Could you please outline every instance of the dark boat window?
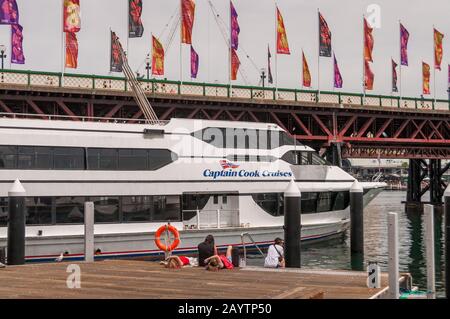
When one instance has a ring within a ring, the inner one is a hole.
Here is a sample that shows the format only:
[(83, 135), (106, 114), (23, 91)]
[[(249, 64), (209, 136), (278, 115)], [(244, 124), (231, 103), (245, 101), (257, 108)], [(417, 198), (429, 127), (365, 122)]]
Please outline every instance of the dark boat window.
[(119, 197), (94, 197), (89, 200), (94, 202), (95, 216), (95, 223), (119, 223)]
[(316, 192), (302, 192), (301, 197), (301, 205), (302, 213), (306, 214), (311, 213), (316, 213), (317, 209), (317, 201), (318, 193)]
[(118, 163), (118, 170), (146, 170), (148, 165), (147, 162), (148, 152), (144, 149), (119, 149), (118, 154), (119, 158)]
[(322, 159), (319, 155), (314, 152), (310, 151), (288, 151), (283, 155), (281, 159), (293, 165), (330, 165), (326, 160)]
[(17, 146), (0, 146), (0, 169), (13, 169), (17, 167)]
[(56, 224), (80, 224), (84, 223), (84, 202), (86, 201), (84, 197), (56, 197), (54, 201), (55, 206)]
[(123, 218), (123, 222), (127, 223), (132, 222), (140, 222), (151, 221), (151, 217), (154, 209), (153, 204), (153, 196), (127, 196), (121, 198), (121, 206)]
[(317, 210), (316, 210), (318, 213), (323, 212), (331, 211), (332, 209), (332, 193), (330, 192), (320, 192), (318, 195), (317, 206)]
[(85, 170), (85, 153), (83, 148), (55, 147), (53, 152), (54, 160), (54, 169), (61, 170)]
[(26, 205), (26, 225), (38, 225), (53, 224), (52, 215), (52, 197), (27, 197), (25, 201)]
[(8, 198), (4, 197), (0, 197), (0, 227), (3, 226), (7, 226), (8, 214)]
[(174, 195), (169, 195), (167, 196), (153, 196), (154, 206), (154, 213), (152, 217), (152, 221), (179, 221), (181, 212), (180, 207), (181, 209), (180, 202), (180, 196)]
[(118, 149), (96, 148), (89, 148), (88, 151), (88, 168), (92, 170), (117, 170), (118, 166)]
[(333, 210), (343, 210), (347, 208), (349, 204), (349, 192), (347, 191), (342, 191), (340, 192), (335, 192), (335, 196), (336, 194), (334, 201)]
[(53, 168), (53, 164), (52, 147), (42, 147), (22, 146), (18, 146), (18, 168), (21, 169), (44, 169), (44, 170)]
[(151, 170), (156, 170), (177, 160), (177, 155), (169, 150), (161, 149), (152, 149), (148, 150), (149, 154), (148, 163), (148, 169)]
[(327, 165), (327, 162), (317, 154), (313, 152), (311, 152), (312, 156), (312, 165)]
[(251, 195), (256, 203), (263, 209), (268, 213), (273, 216), (280, 216), (284, 214), (283, 209), (284, 209), (283, 194), (281, 193), (261, 193), (257, 194)]

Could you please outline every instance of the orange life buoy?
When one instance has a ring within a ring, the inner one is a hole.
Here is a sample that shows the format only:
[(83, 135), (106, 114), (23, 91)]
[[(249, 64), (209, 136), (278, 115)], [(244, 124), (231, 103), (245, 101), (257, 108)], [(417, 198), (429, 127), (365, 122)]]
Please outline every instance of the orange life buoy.
[[(177, 246), (178, 246), (180, 242), (180, 238), (178, 230), (173, 226), (169, 224), (168, 225), (164, 225), (159, 228), (158, 229), (155, 234), (155, 243), (157, 247), (163, 251), (167, 251), (166, 252), (175, 250)], [(175, 239), (174, 240), (168, 247), (164, 244), (161, 241), (161, 234), (166, 231), (168, 231), (172, 233)]]

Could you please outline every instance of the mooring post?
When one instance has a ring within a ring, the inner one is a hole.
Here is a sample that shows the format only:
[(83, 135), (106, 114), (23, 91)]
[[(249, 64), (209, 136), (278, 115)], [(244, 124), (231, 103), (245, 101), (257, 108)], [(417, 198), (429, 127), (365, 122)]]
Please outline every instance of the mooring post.
[(444, 193), (444, 207), (445, 215), (444, 213), (445, 227), (445, 283), (446, 299), (450, 298), (450, 183)]
[(85, 262), (94, 262), (94, 202), (85, 202), (84, 207), (84, 224), (85, 236), (84, 241), (85, 239), (84, 248)]
[(351, 252), (359, 254), (364, 255), (364, 233), (363, 198), (363, 188), (357, 180), (355, 180), (350, 189), (350, 211), (351, 245)]
[(399, 239), (398, 232), (398, 217), (397, 213), (390, 212), (388, 215), (388, 253), (389, 257), (388, 262), (389, 291), (389, 299), (399, 299), (399, 262), (398, 239)]
[(435, 299), (435, 255), (434, 248), (435, 250), (434, 241), (434, 209), (433, 205), (425, 204), (424, 207), (425, 227), (426, 249), (426, 254), (427, 276), (427, 299)]
[(25, 212), (26, 208), (25, 201), (26, 192), (19, 180), (17, 178), (8, 193), (8, 210), (9, 214), (8, 223), (7, 252), (7, 265), (21, 265), (25, 263)]
[(301, 239), (301, 193), (295, 182), (291, 180), (284, 193), (284, 226), (285, 248), (285, 263), (286, 267), (299, 268), (301, 267), (301, 247), (300, 243)]

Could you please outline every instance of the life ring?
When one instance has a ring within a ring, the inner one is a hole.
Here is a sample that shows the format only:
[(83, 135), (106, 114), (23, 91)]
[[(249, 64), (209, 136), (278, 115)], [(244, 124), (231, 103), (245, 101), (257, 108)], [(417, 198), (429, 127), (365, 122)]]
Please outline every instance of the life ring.
[[(164, 225), (159, 228), (158, 229), (155, 234), (155, 243), (157, 247), (161, 250), (166, 252), (175, 250), (178, 246), (180, 242), (180, 238), (178, 230), (173, 226), (169, 224), (168, 225)], [(166, 232), (164, 231), (168, 231), (172, 233), (175, 239), (174, 240), (168, 247), (166, 245), (161, 242), (161, 238), (160, 238), (163, 232)]]

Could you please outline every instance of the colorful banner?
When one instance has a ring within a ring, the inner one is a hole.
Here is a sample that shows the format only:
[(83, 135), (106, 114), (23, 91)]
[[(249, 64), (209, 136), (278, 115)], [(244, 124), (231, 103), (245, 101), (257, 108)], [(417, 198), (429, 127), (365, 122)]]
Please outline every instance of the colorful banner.
[(23, 49), (23, 29), (21, 25), (17, 24), (12, 24), (11, 27), (11, 63), (18, 64), (23, 64), (25, 63), (25, 59)]
[(181, 34), (181, 41), (182, 43), (191, 44), (192, 42), (192, 31), (194, 22), (195, 8), (195, 4), (194, 0), (181, 0), (182, 27)]
[(110, 60), (110, 71), (113, 72), (122, 72), (123, 60), (122, 61), (121, 49), (121, 45), (118, 38), (115, 33), (111, 31), (111, 39)]
[(392, 63), (392, 92), (398, 92), (397, 81), (398, 78), (397, 75), (396, 67), (399, 65), (392, 59), (391, 61)]
[(240, 65), (240, 61), (238, 56), (235, 50), (233, 49), (230, 51), (232, 52), (231, 61), (231, 80), (236, 80), (237, 78), (237, 73)]
[(343, 79), (339, 69), (337, 61), (335, 56), (333, 53), (334, 61), (334, 87), (337, 88), (342, 88), (343, 84)]
[(18, 7), (16, 1), (17, 0), (0, 0), (0, 24), (18, 24), (19, 22), (19, 14)]
[(196, 78), (197, 76), (199, 64), (199, 57), (191, 44), (191, 78)]
[(164, 75), (164, 49), (162, 45), (155, 36), (152, 36), (152, 74), (155, 75)]
[(78, 43), (76, 35), (76, 33), (71, 32), (67, 32), (66, 35), (66, 51), (65, 66), (68, 68), (77, 68), (78, 50)]
[(374, 78), (374, 74), (370, 68), (369, 62), (367, 61), (365, 61), (365, 75), (364, 84), (365, 90), (373, 90)]
[(311, 87), (311, 75), (309, 69), (309, 68), (304, 52), (302, 52), (302, 76), (303, 74), (302, 79), (303, 77), (302, 83), (303, 87)]
[(231, 48), (235, 50), (239, 49), (238, 48), (238, 38), (240, 31), (240, 29), (237, 18), (238, 18), (238, 15), (231, 1), (230, 2), (231, 17), (230, 28)]
[(374, 45), (374, 41), (372, 33), (373, 29), (369, 25), (365, 17), (364, 20), (364, 57), (365, 61), (368, 61), (373, 62), (372, 53)]
[(332, 48), (331, 41), (331, 32), (328, 26), (326, 21), (319, 11), (318, 16), (319, 14), (319, 56), (327, 57), (331, 57)]
[(144, 30), (144, 29), (141, 18), (142, 12), (142, 0), (129, 0), (129, 19), (128, 17), (129, 25), (129, 37), (131, 38), (142, 37)]
[(270, 48), (268, 44), (268, 81), (271, 85), (273, 83), (273, 79), (271, 69), (271, 65), (270, 61), (271, 57)]
[(289, 46), (286, 32), (282, 16), (277, 6), (277, 53), (280, 54), (290, 54)]
[(405, 27), (400, 23), (400, 49), (401, 65), (408, 66), (408, 58), (407, 49), (409, 38), (409, 33)]
[(423, 83), (423, 94), (430, 94), (430, 65), (424, 62), (422, 62)]
[(63, 28), (64, 32), (76, 32), (80, 31), (81, 26), (80, 11), (80, 7), (79, 0), (64, 0), (64, 22), (63, 20), (64, 25)]
[(442, 41), (443, 43), (444, 34), (440, 33), (438, 30), (434, 29), (434, 42), (435, 62), (435, 69), (441, 70), (441, 65), (443, 54), (443, 48)]

